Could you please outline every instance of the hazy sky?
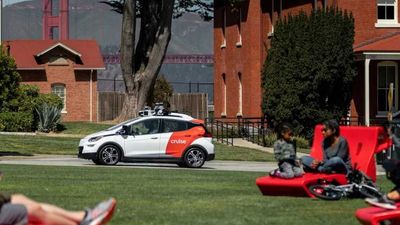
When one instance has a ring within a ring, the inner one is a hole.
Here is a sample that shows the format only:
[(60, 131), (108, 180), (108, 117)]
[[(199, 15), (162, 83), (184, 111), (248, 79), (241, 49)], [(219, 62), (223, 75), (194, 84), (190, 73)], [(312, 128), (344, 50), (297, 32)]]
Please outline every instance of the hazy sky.
[(2, 0), (3, 4), (3, 6), (5, 6), (10, 4), (19, 3), (17, 2), (29, 1), (27, 0)]

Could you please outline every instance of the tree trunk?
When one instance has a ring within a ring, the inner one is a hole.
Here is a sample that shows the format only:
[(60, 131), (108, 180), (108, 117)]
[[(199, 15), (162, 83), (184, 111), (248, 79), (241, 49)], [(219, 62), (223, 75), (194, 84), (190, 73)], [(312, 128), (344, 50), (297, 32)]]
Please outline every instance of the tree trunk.
[(134, 37), (136, 25), (135, 6), (136, 0), (126, 0), (124, 5), (122, 26), (121, 49), (121, 68), (126, 87), (125, 94), (125, 101), (121, 113), (116, 120), (121, 121), (129, 119), (137, 116), (139, 110), (143, 109), (147, 102), (154, 85), (163, 61), (171, 36), (171, 26), (174, 4), (174, 0), (149, 0), (143, 1), (140, 13), (141, 17), (141, 24), (138, 43), (135, 50), (135, 37)]

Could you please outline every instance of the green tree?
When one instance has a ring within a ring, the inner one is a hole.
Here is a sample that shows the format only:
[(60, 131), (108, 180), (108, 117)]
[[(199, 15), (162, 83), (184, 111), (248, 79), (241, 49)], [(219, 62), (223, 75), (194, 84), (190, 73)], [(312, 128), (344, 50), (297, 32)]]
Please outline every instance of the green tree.
[[(166, 51), (171, 37), (171, 25), (172, 19), (180, 16), (186, 12), (194, 12), (199, 14), (206, 20), (210, 20), (213, 7), (213, 3), (209, 1), (195, 0), (118, 0), (114, 1), (101, 1), (111, 6), (115, 12), (122, 13), (121, 53), (120, 51), (121, 67), (122, 73), (125, 85), (125, 96), (124, 105), (121, 112), (117, 120), (125, 120), (136, 116), (139, 110), (143, 109), (145, 105), (151, 103), (151, 92), (165, 56)], [(136, 18), (140, 18), (140, 27), (136, 27)], [(137, 43), (135, 36), (135, 30), (139, 31)]]
[(303, 12), (295, 16), (291, 15), (277, 22), (268, 55), (262, 72), (263, 100), (262, 108), (272, 126), (285, 121), (291, 122), (298, 133), (310, 137), (315, 125), (327, 119), (339, 119), (346, 115), (349, 109), (352, 93), (352, 84), (356, 74), (353, 51), (354, 33), (354, 20), (352, 15), (335, 8), (329, 8), (325, 10), (319, 9), (307, 15)]
[(154, 90), (152, 91), (150, 97), (151, 101), (150, 105), (154, 108), (155, 104), (160, 102), (164, 103), (164, 106), (168, 108), (170, 107), (170, 99), (173, 93), (173, 88), (165, 78), (165, 77), (161, 75), (157, 78), (154, 86)]
[[(21, 80), (20, 74), (16, 72), (16, 65), (14, 59), (9, 56), (4, 51), (0, 50), (0, 112), (8, 111), (10, 105), (10, 101), (17, 96), (19, 84)], [(0, 49), (2, 49), (2, 46), (0, 46)]]

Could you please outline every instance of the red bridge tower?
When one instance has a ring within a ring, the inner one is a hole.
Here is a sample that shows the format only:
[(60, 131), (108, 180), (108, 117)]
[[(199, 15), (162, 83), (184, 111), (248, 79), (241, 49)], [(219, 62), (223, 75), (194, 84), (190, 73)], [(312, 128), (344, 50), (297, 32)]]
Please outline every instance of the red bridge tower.
[(69, 4), (69, 0), (42, 0), (43, 6), (43, 40), (50, 40), (55, 39), (64, 40), (69, 39), (69, 20), (68, 15), (69, 7), (68, 9)]

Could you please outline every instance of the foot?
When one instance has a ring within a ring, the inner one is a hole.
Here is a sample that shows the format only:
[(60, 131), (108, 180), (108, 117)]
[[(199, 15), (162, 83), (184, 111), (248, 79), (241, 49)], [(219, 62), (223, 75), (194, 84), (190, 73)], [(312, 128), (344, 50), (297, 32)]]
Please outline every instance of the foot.
[(101, 202), (92, 209), (88, 210), (85, 216), (81, 222), (80, 225), (101, 225), (107, 223), (111, 218), (116, 205), (116, 201), (114, 198), (110, 198), (109, 200)]
[(366, 198), (365, 201), (370, 204), (374, 206), (375, 206), (387, 209), (395, 209), (397, 208), (394, 201), (388, 199), (386, 195), (381, 196), (383, 197), (377, 198)]
[(269, 175), (273, 177), (280, 177), (280, 173), (281, 173), (278, 167), (277, 169), (275, 169), (269, 172)]

